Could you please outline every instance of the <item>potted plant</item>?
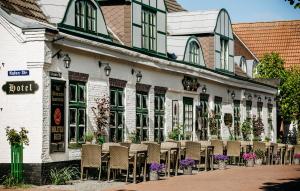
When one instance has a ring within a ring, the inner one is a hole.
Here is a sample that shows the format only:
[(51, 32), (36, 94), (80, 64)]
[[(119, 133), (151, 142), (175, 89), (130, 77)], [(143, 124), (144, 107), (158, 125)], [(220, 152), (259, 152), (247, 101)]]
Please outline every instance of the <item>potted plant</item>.
[(209, 130), (210, 128), (211, 139), (218, 139), (218, 135), (217, 122), (215, 115), (215, 112), (213, 111), (211, 111), (209, 115)]
[(179, 141), (182, 136), (182, 129), (183, 127), (178, 125), (178, 126), (173, 129), (168, 135), (168, 138), (176, 141)]
[(92, 107), (92, 112), (93, 110), (96, 125), (97, 129), (96, 134), (95, 132), (96, 139), (99, 144), (103, 144), (105, 142), (105, 138), (107, 135), (106, 127), (107, 129), (109, 126), (110, 108), (110, 102), (108, 97), (107, 96), (103, 96), (105, 97), (95, 99), (96, 105), (96, 107)]
[(180, 168), (184, 169), (183, 170), (183, 174), (186, 175), (192, 175), (192, 166), (196, 165), (195, 164), (195, 161), (193, 159), (187, 158), (180, 161)]
[(256, 158), (256, 154), (254, 153), (244, 153), (243, 156), (243, 158), (246, 162), (246, 166), (249, 167), (254, 167), (254, 161)]
[(256, 165), (261, 166), (264, 158), (265, 156), (265, 155), (264, 151), (263, 151), (259, 149), (256, 149), (258, 150), (254, 150), (256, 151), (254, 152), (256, 156), (255, 163)]
[(299, 165), (300, 163), (300, 153), (296, 153), (294, 156), (294, 163), (295, 165)]
[(92, 132), (88, 131), (85, 135), (85, 140), (86, 144), (91, 144), (94, 138), (94, 134)]
[(252, 130), (251, 123), (250, 119), (245, 119), (243, 123), (241, 125), (241, 130), (243, 138), (244, 141), (248, 141), (249, 140), (249, 136), (251, 135)]
[(19, 132), (18, 132), (14, 129), (10, 129), (10, 127), (7, 127), (6, 130), (6, 136), (11, 146), (11, 175), (17, 183), (21, 182), (23, 179), (23, 145), (29, 145), (29, 141), (28, 136), (27, 137), (28, 132), (23, 126)]
[(160, 163), (153, 162), (152, 164), (151, 162), (150, 169), (150, 181), (154, 181), (159, 179), (159, 173), (164, 169), (164, 165), (162, 164), (158, 164)]
[(217, 162), (218, 160), (218, 166), (219, 170), (225, 170), (226, 168), (226, 161), (230, 160), (229, 159), (229, 157), (225, 155), (219, 154), (221, 155), (214, 155), (214, 158)]

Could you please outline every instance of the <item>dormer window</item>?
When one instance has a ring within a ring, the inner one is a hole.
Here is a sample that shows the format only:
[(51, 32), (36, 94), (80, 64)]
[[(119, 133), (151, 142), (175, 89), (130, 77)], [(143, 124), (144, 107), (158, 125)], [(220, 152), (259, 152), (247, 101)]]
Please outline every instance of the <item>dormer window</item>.
[(88, 32), (92, 32), (95, 33), (96, 31), (96, 7), (90, 2), (86, 0), (77, 0), (75, 6), (75, 27), (76, 27)]
[(247, 66), (246, 61), (244, 57), (242, 57), (240, 63), (240, 65), (239, 65), (242, 70), (246, 73), (247, 73)]
[(221, 69), (228, 70), (229, 70), (228, 59), (229, 54), (228, 49), (228, 40), (224, 39), (225, 38), (221, 38), (220, 42), (221, 48)]
[(190, 44), (189, 54), (190, 56), (190, 63), (193, 64), (199, 64), (200, 62), (200, 58), (199, 60), (200, 54), (200, 49), (198, 44), (194, 41), (193, 40)]
[(156, 51), (156, 13), (152, 11), (145, 8), (142, 8), (142, 48), (145, 49), (152, 51)]

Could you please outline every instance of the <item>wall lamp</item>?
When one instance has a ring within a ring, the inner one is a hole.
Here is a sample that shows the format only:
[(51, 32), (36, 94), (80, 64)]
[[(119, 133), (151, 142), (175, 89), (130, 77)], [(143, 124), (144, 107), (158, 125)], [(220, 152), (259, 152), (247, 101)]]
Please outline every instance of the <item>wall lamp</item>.
[(207, 91), (206, 85), (203, 85), (202, 90), (203, 93), (206, 93)]
[(106, 76), (110, 76), (111, 70), (111, 65), (110, 67), (109, 63), (102, 63), (101, 61), (98, 61), (98, 65), (100, 69), (101, 68), (103, 64), (106, 64), (104, 68), (104, 71)]
[(236, 98), (235, 97), (235, 93), (234, 90), (229, 90), (228, 88), (227, 93), (229, 93), (227, 94), (232, 93), (230, 94), (232, 99)]
[(258, 102), (261, 102), (262, 100), (260, 96), (258, 96)]
[(70, 56), (66, 53), (63, 53), (61, 49), (55, 53), (52, 57), (52, 58), (57, 57), (55, 58), (59, 59), (63, 57), (64, 66), (66, 69), (70, 68), (71, 60)]
[(131, 72), (132, 76), (135, 72), (136, 74), (137, 83), (141, 83), (140, 82), (142, 78), (142, 74), (141, 71), (136, 71), (136, 70), (132, 68)]
[(272, 98), (270, 97), (265, 96), (265, 100), (268, 100), (268, 103), (271, 104), (272, 100)]

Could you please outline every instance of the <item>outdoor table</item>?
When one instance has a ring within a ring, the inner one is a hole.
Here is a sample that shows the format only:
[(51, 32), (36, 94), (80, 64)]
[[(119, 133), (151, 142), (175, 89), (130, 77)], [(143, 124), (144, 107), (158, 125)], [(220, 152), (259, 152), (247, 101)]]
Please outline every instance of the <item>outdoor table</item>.
[(146, 164), (147, 156), (147, 151), (148, 151), (146, 147), (144, 148), (134, 149), (130, 149), (129, 152), (129, 156), (130, 156), (134, 157), (134, 161), (133, 178), (133, 183), (136, 184), (136, 180), (137, 166), (138, 155), (139, 155), (143, 154), (144, 156), (144, 163), (143, 180), (145, 183), (146, 179), (146, 168), (147, 162)]
[(274, 147), (274, 143), (268, 142), (266, 142), (265, 145), (266, 145), (267, 153), (267, 164), (270, 165), (270, 160), (272, 159), (273, 160), (272, 154), (273, 154)]
[(281, 165), (285, 163), (285, 154), (287, 145), (285, 144), (278, 143), (280, 144), (278, 144), (278, 148), (280, 151), (280, 163)]
[(175, 171), (175, 176), (177, 176), (178, 166), (178, 161), (179, 151), (179, 147), (163, 147), (165, 148), (161, 148), (161, 153), (167, 153), (168, 158), (167, 159), (167, 164), (168, 162), (167, 169), (167, 173), (169, 178), (170, 176), (170, 172), (171, 156), (171, 152), (174, 151), (178, 154), (176, 154)]

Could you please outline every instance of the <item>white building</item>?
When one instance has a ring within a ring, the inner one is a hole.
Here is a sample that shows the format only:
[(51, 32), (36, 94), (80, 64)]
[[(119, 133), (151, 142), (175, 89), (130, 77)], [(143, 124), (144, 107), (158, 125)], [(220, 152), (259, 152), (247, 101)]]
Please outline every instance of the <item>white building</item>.
[[(25, 173), (28, 181), (40, 184), (44, 183), (50, 168), (64, 166), (68, 164), (77, 164), (80, 157), (80, 144), (84, 142), (84, 133), (93, 130), (95, 126), (92, 109), (95, 105), (95, 99), (107, 94), (111, 99), (112, 116), (110, 120), (111, 125), (107, 141), (126, 141), (130, 132), (137, 132), (141, 140), (165, 140), (168, 134), (177, 124), (185, 126), (185, 135), (191, 135), (190, 139), (195, 141), (209, 139), (210, 133), (208, 126), (208, 112), (215, 111), (218, 119), (218, 136), (225, 140), (230, 138), (230, 133), (240, 135), (239, 125), (248, 117), (255, 115), (262, 117), (265, 128), (262, 138), (268, 135), (274, 142), (276, 138), (276, 120), (276, 104), (274, 100), (277, 90), (275, 86), (256, 81), (247, 76), (247, 67), (242, 68), (234, 63), (234, 56), (244, 56), (234, 54), (234, 36), (229, 15), (225, 9), (208, 11), (186, 12), (173, 0), (135, 0), (129, 1), (61, 0), (39, 0), (30, 2), (23, 0), (13, 3), (0, 0), (0, 84), (3, 90), (0, 91), (0, 159), (1, 175), (9, 171), (10, 147), (5, 137), (5, 126), (14, 128), (25, 127), (29, 130), (30, 145), (25, 147), (24, 153)], [(233, 124), (229, 128), (225, 126), (224, 115), (230, 113), (233, 117)], [(65, 68), (65, 61), (69, 57), (71, 61), (70, 68)], [(108, 77), (106, 74), (108, 65), (111, 71)], [(243, 71), (245, 75), (239, 75), (235, 70)], [(138, 82), (137, 77), (142, 79)]]

